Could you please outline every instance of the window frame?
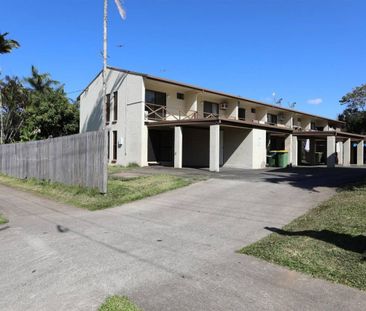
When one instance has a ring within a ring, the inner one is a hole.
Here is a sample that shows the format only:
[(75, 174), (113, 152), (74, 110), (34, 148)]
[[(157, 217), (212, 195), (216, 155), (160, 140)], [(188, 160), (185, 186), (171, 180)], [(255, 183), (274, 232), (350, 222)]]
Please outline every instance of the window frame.
[(105, 122), (108, 123), (110, 122), (110, 100), (111, 94), (109, 93), (110, 94), (106, 94), (106, 98), (105, 107), (106, 118)]
[[(206, 101), (204, 101), (203, 104), (204, 107), (203, 108), (204, 117), (206, 117), (206, 115), (210, 116), (219, 117), (219, 104), (214, 102)], [(216, 112), (212, 111), (214, 110), (213, 107), (216, 107)], [(208, 107), (210, 107), (210, 109), (205, 109)]]
[(113, 131), (112, 132), (112, 137), (113, 141), (112, 142), (112, 161), (117, 161), (117, 148), (118, 142), (117, 131), (115, 130)]
[(113, 115), (114, 116), (113, 121), (117, 121), (118, 119), (118, 91), (115, 91), (113, 94), (114, 109), (112, 110), (114, 110)]
[(278, 123), (278, 115), (270, 113), (267, 113), (267, 123), (271, 125), (277, 125)]
[[(238, 118), (239, 120), (243, 120), (243, 122), (246, 118), (246, 109), (244, 108), (238, 108)], [(244, 118), (240, 116), (240, 111), (244, 112)]]

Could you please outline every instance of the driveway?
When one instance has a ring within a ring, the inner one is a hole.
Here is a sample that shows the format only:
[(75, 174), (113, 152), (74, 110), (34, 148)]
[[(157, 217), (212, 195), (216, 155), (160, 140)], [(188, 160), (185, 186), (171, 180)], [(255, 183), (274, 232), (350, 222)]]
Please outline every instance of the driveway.
[(366, 176), (366, 169), (349, 168), (332, 170), (308, 168), (308, 169), (246, 171), (227, 170), (208, 180), (150, 198), (102, 211), (90, 212), (60, 204), (0, 185), (0, 211), (10, 218), (9, 227), (2, 227), (0, 233), (1, 254), (0, 259), (0, 310), (95, 310), (106, 296), (114, 294), (127, 295), (146, 311), (155, 310), (354, 310), (364, 310), (366, 303), (365, 292), (309, 277), (251, 257), (234, 253), (239, 249), (267, 235), (266, 226), (280, 227), (302, 214), (333, 194), (336, 186), (345, 181), (355, 180)]

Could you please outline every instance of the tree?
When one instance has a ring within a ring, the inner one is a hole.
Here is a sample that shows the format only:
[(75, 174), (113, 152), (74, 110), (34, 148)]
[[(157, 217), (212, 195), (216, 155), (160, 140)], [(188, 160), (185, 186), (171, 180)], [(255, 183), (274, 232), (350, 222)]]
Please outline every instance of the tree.
[(6, 39), (7, 34), (8, 35), (7, 31), (6, 33), (0, 34), (0, 54), (10, 53), (13, 49), (21, 47), (20, 46), (20, 44), (16, 41), (12, 39)]
[(29, 85), (30, 100), (27, 109), (27, 117), (22, 128), (21, 134), (23, 141), (29, 138), (34, 139), (45, 139), (51, 137), (55, 137), (73, 134), (77, 133), (79, 129), (79, 113), (78, 106), (70, 102), (66, 95), (64, 88), (58, 81), (52, 79), (48, 73), (41, 73), (32, 65), (32, 72), (31, 76), (24, 79)]
[(338, 117), (339, 120), (346, 122), (346, 130), (353, 133), (357, 133), (366, 134), (366, 84), (364, 84), (355, 88), (350, 92), (341, 98), (340, 103), (343, 105), (347, 105), (345, 109)]
[(47, 90), (51, 90), (53, 86), (56, 86), (60, 84), (57, 80), (52, 80), (49, 73), (46, 73), (40, 74), (38, 70), (35, 66), (32, 65), (31, 70), (31, 75), (30, 77), (26, 77), (25, 80), (30, 86), (33, 91), (44, 92)]
[(19, 78), (6, 76), (4, 80), (0, 82), (0, 87), (2, 102), (1, 112), (3, 115), (3, 120), (4, 136), (3, 143), (10, 143), (15, 141), (19, 141), (20, 137), (20, 130), (24, 123), (27, 114), (26, 110), (29, 103), (30, 94), (26, 88), (22, 84)]

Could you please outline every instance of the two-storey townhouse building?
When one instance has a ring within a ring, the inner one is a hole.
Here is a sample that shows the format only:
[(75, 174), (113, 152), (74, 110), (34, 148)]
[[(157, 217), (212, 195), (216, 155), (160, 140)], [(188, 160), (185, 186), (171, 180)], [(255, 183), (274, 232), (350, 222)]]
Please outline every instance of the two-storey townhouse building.
[(109, 67), (106, 74), (107, 96), (103, 101), (102, 73), (99, 73), (80, 95), (80, 132), (93, 131), (103, 128), (102, 118), (104, 108), (108, 133), (108, 154), (109, 162), (124, 165), (135, 163), (141, 166), (157, 163), (177, 167), (207, 167), (212, 171), (219, 171), (220, 167), (247, 168), (257, 169), (266, 167), (269, 150), (286, 150), (288, 154), (288, 166), (326, 164), (329, 168), (337, 165), (364, 164), (364, 136), (342, 131), (343, 122), (274, 105), (267, 104), (259, 101), (145, 74)]

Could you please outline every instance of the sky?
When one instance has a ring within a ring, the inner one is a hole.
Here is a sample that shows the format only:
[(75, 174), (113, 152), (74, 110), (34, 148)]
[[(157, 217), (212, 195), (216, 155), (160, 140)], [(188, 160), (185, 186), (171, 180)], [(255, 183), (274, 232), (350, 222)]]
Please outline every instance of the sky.
[[(339, 99), (354, 88), (366, 82), (366, 25), (365, 21), (366, 1), (362, 0), (235, 0), (124, 0), (127, 19), (122, 21), (113, 0), (109, 0), (109, 51), (108, 65), (159, 76), (266, 102), (273, 103), (273, 92), (276, 99), (283, 98), (282, 106), (287, 107), (289, 103), (296, 102), (295, 109), (335, 119), (344, 107), (339, 104)], [(1, 78), (7, 75), (27, 76), (32, 64), (42, 72), (48, 72), (55, 79), (63, 83), (70, 98), (76, 98), (79, 94), (102, 68), (103, 0), (68, 0), (60, 1), (38, 0), (1, 0), (0, 32), (10, 32), (9, 38), (18, 40), (22, 46), (10, 54), (0, 55)]]

